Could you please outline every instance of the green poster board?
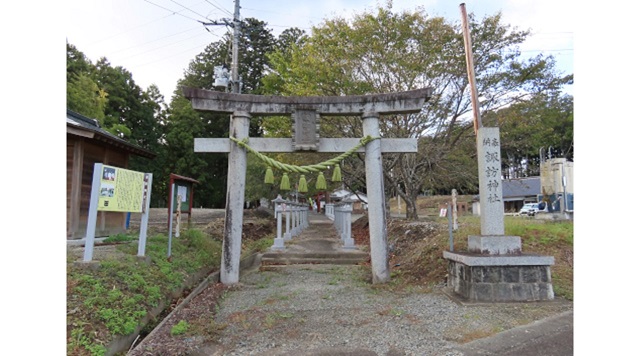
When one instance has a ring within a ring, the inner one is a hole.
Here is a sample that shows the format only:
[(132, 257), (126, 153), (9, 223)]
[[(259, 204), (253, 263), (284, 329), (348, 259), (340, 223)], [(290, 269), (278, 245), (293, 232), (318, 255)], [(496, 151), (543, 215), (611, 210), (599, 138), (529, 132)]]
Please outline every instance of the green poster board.
[[(189, 182), (180, 181), (175, 183), (175, 186), (173, 196), (173, 211), (176, 212), (178, 211), (178, 204), (179, 204), (181, 213), (190, 213), (190, 201), (192, 188), (192, 184)], [(180, 200), (177, 198), (180, 194)]]

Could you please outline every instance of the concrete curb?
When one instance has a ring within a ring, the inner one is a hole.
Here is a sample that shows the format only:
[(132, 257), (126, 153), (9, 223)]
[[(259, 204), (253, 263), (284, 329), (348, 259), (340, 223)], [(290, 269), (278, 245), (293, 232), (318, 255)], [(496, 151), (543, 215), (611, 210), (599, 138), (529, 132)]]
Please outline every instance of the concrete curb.
[(467, 356), (486, 356), (490, 355), (505, 356), (533, 356), (537, 355), (554, 356), (568, 356), (573, 355), (573, 309), (557, 315), (499, 333), (491, 337), (475, 340), (461, 346), (457, 348)]

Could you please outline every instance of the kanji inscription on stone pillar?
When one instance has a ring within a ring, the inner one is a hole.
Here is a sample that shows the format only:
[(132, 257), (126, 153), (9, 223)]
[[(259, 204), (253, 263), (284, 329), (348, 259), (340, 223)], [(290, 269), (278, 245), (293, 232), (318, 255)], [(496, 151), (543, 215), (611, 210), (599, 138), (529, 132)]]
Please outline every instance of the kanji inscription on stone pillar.
[(501, 172), (501, 163), (499, 129), (496, 127), (484, 127), (478, 130), (477, 145), (479, 172), (479, 181), (481, 216), (481, 235), (504, 235), (504, 205), (502, 195)]

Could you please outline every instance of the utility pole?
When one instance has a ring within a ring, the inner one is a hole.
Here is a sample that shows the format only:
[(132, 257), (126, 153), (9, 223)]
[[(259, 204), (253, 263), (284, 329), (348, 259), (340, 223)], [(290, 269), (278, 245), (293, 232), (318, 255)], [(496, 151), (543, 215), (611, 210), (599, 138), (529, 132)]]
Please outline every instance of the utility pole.
[(466, 58), (468, 76), (471, 92), (473, 115), (474, 131), (477, 137), (478, 129), (483, 127), (480, 115), (479, 101), (477, 92), (474, 67), (474, 63), (471, 40), (465, 4), (461, 2), (460, 7), (462, 18), (462, 27)]
[[(241, 93), (241, 88), (239, 76), (239, 67), (238, 58), (240, 30), (241, 25), (240, 18), (240, 7), (239, 0), (234, 0), (235, 7), (232, 21), (226, 18), (224, 18), (219, 21), (214, 21), (209, 23), (201, 22), (204, 26), (226, 25), (233, 28), (232, 51), (231, 80), (231, 93)], [(223, 73), (219, 74), (223, 76)], [(226, 74), (226, 69), (224, 71)]]
[(238, 66), (238, 53), (240, 29), (240, 7), (239, 0), (235, 0), (235, 6), (233, 22), (233, 27), (234, 31), (233, 36), (232, 59), (232, 93), (240, 93), (239, 71)]

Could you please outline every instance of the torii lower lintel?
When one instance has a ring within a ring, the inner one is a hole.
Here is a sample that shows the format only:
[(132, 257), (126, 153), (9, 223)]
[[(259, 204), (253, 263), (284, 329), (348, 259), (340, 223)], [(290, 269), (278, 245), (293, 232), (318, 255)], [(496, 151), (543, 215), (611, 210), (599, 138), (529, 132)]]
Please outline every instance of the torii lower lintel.
[[(249, 138), (248, 144), (254, 149), (261, 152), (296, 152), (293, 147), (291, 138)], [(227, 138), (194, 138), (194, 152), (199, 153), (228, 153), (231, 149), (232, 141)], [(383, 138), (381, 141), (381, 152), (386, 153), (417, 153), (418, 138)], [(319, 142), (319, 146), (316, 152), (323, 153), (330, 153), (345, 152), (358, 144), (360, 139), (356, 138), (320, 138)], [(355, 151), (365, 153), (365, 148), (363, 147)]]

